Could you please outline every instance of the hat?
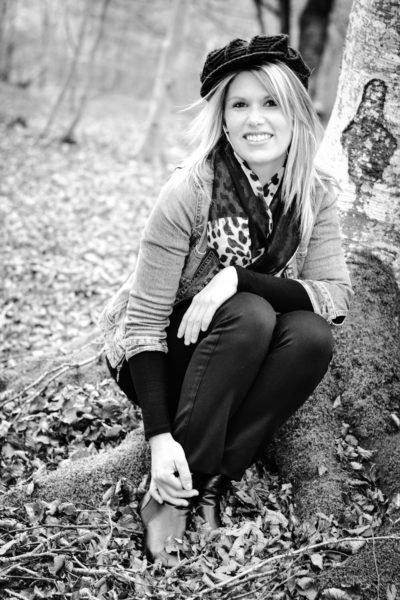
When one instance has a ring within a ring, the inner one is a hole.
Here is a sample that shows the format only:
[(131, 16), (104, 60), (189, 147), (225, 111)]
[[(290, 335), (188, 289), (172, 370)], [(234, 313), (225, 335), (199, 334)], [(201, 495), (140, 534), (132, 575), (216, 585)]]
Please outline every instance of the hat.
[(280, 61), (288, 66), (299, 79), (306, 89), (311, 71), (302, 58), (299, 52), (288, 46), (288, 35), (281, 34), (276, 36), (255, 36), (249, 41), (237, 38), (233, 40), (224, 47), (211, 51), (207, 56), (200, 79), (201, 83), (200, 93), (203, 98), (228, 74), (238, 70), (245, 70), (271, 62)]

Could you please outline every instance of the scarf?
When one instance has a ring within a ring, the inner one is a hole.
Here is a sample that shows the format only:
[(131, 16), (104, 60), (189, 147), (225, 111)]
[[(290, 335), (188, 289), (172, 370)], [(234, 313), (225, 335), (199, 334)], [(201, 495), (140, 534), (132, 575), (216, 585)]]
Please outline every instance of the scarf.
[(215, 149), (212, 155), (212, 162), (214, 169), (214, 176), (209, 220), (217, 220), (223, 217), (247, 217), (251, 243), (251, 252), (253, 257), (258, 257), (247, 268), (259, 272), (272, 275), (278, 274), (287, 264), (297, 248), (300, 241), (299, 223), (295, 213), (295, 201), (288, 211), (284, 213), (284, 205), (281, 199), (282, 181), (269, 207), (259, 196), (254, 193), (247, 177), (236, 158), (230, 145), (226, 140), (222, 140)]

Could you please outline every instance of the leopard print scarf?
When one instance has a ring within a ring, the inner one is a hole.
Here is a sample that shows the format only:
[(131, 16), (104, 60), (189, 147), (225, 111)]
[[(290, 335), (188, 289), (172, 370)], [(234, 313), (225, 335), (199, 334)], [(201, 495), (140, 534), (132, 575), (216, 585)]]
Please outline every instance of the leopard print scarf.
[[(224, 220), (228, 235), (232, 233), (229, 226), (229, 222), (243, 222), (247, 224), (251, 243), (251, 260), (245, 261), (245, 257), (241, 256), (243, 252), (233, 235), (230, 235), (229, 244), (227, 248), (229, 255), (225, 253), (219, 256), (221, 262), (224, 266), (240, 264), (258, 272), (274, 275), (280, 273), (285, 267), (297, 248), (300, 240), (299, 224), (295, 212), (294, 202), (290, 211), (284, 212), (284, 206), (281, 200), (281, 182), (269, 206), (265, 203), (264, 199), (254, 193), (253, 189), (242, 167), (236, 158), (230, 145), (226, 140), (222, 140), (213, 152), (212, 161), (214, 172), (212, 199), (209, 216), (209, 222), (215, 223)], [(245, 237), (246, 227), (239, 232), (239, 242), (241, 236)], [(219, 244), (215, 241), (210, 245), (216, 250)]]

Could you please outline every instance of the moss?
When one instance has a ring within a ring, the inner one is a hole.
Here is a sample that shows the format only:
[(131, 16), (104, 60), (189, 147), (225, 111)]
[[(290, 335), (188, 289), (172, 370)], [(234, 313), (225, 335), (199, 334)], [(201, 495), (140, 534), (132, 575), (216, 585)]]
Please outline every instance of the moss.
[[(350, 314), (343, 327), (334, 332), (336, 344), (334, 357), (328, 374), (312, 396), (279, 433), (268, 453), (270, 462), (272, 452), (275, 463), (283, 476), (292, 480), (295, 486), (297, 504), (302, 517), (308, 518), (317, 510), (340, 517), (343, 507), (342, 494), (345, 490), (347, 475), (335, 457), (335, 437), (339, 436), (342, 423), (347, 422), (362, 445), (377, 452), (378, 473), (384, 490), (391, 493), (398, 490), (400, 479), (400, 453), (395, 425), (390, 415), (393, 411), (400, 414), (399, 347), (399, 322), (400, 294), (392, 272), (377, 259), (363, 255), (352, 255), (351, 271), (355, 294)], [(340, 394), (341, 408), (333, 409), (333, 401)], [(324, 473), (321, 478), (321, 466)]]
[(353, 258), (352, 276), (355, 292), (355, 300), (349, 319), (349, 325), (337, 334), (337, 351), (332, 367), (342, 392), (343, 416), (352, 427), (361, 442), (370, 447), (380, 444), (383, 434), (394, 434), (395, 428), (389, 414), (400, 409), (400, 364), (399, 341), (399, 322), (400, 294), (392, 272), (375, 258), (359, 256)]
[[(396, 540), (388, 540), (370, 542), (357, 554), (348, 558), (342, 565), (337, 568), (323, 571), (317, 578), (318, 587), (322, 590), (330, 587), (339, 588), (353, 587), (361, 591), (362, 600), (376, 600), (379, 596), (386, 599), (386, 592), (388, 584), (394, 584), (399, 590), (400, 582), (400, 542)], [(381, 530), (380, 535), (400, 535), (400, 526), (388, 525)], [(378, 592), (378, 581), (379, 583), (379, 595)]]
[(49, 501), (60, 499), (64, 501), (70, 501), (78, 505), (83, 504), (95, 505), (99, 503), (104, 493), (109, 486), (116, 483), (119, 479), (124, 478), (133, 486), (138, 486), (144, 476), (149, 470), (149, 452), (148, 445), (144, 439), (142, 430), (138, 429), (129, 434), (123, 443), (117, 447), (92, 456), (73, 461), (69, 460), (64, 463), (55, 471), (38, 479), (35, 486), (34, 493), (28, 498), (25, 487), (17, 487), (11, 490), (0, 499), (1, 504), (19, 506), (23, 505), (26, 501), (39, 498)]

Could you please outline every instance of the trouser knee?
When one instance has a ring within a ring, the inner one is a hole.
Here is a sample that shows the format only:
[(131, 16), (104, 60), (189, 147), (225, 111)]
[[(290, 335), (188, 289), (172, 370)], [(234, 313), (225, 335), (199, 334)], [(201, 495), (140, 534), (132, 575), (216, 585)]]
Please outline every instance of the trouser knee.
[(319, 363), (328, 365), (332, 357), (334, 342), (330, 326), (322, 317), (314, 313), (306, 311), (295, 311), (281, 316), (281, 324), (292, 348), (307, 361)]
[(245, 292), (241, 292), (236, 294), (219, 308), (214, 317), (211, 327), (222, 327), (227, 333), (232, 332), (231, 340), (232, 344), (238, 345), (243, 347), (243, 352), (247, 348), (257, 346), (265, 350), (269, 346), (276, 323), (276, 314), (269, 302), (257, 295)]

